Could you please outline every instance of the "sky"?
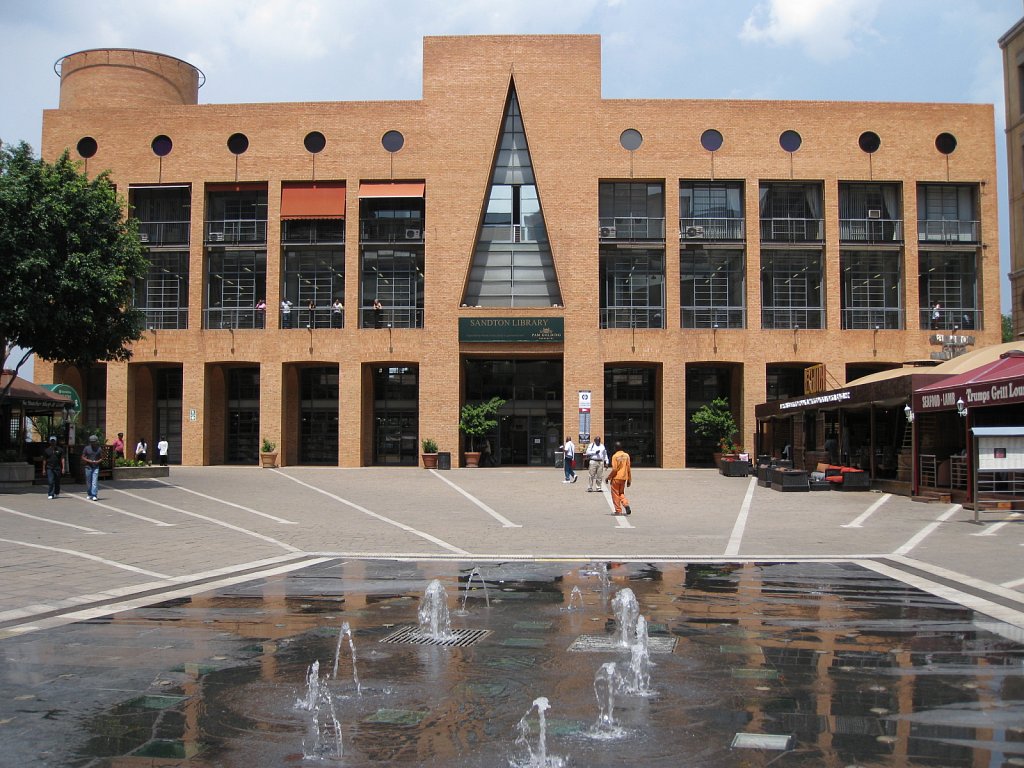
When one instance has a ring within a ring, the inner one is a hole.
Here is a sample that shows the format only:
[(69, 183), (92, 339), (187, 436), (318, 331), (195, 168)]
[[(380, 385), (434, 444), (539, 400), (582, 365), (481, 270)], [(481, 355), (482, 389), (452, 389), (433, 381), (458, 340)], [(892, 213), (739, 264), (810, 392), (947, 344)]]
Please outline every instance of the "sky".
[(184, 59), (206, 73), (200, 103), (227, 103), (419, 99), (422, 91), (422, 37), (435, 35), (508, 34), (601, 34), (603, 95), (607, 98), (789, 99), (986, 103), (995, 105), (994, 132), (999, 161), (1000, 237), (1003, 313), (1010, 307), (1003, 78), (999, 38), (1024, 16), (1023, 0), (515, 0), (163, 0), (151, 3), (132, 0), (4, 0), (0, 16), (0, 142), (24, 140), (39, 150), (42, 110), (57, 107), (60, 84), (53, 65), (65, 54), (91, 48), (118, 47), (156, 51)]

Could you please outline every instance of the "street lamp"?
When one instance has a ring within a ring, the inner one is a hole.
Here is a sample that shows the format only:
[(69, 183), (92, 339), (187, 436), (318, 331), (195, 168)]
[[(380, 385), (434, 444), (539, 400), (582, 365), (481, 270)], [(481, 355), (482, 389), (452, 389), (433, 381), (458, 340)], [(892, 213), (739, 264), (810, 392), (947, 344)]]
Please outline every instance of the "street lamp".
[(914, 423), (915, 416), (909, 403), (904, 408), (904, 414), (906, 419), (908, 423)]
[(967, 407), (962, 398), (958, 398), (956, 404), (958, 415), (962, 417), (966, 417), (968, 413)]

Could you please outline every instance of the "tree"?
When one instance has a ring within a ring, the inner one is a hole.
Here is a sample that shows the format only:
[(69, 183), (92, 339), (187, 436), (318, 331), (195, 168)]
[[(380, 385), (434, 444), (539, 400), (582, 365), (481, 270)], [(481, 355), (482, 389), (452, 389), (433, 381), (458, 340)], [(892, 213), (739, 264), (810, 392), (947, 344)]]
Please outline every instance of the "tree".
[(500, 397), (494, 396), (487, 402), (476, 404), (465, 403), (461, 411), (459, 426), (460, 430), (470, 438), (470, 452), (475, 452), (475, 438), (485, 435), (497, 426), (497, 421), (494, 417), (499, 409), (507, 402)]
[(1001, 316), (1002, 320), (1002, 343), (1013, 341), (1013, 320), (1011, 315), (1004, 314)]
[[(66, 152), (53, 164), (34, 157), (30, 146), (23, 142), (14, 147), (0, 146), (0, 308), (0, 364), (17, 372), (32, 353), (49, 360), (85, 365), (94, 361), (127, 360), (132, 356), (127, 344), (140, 338), (144, 330), (144, 314), (133, 305), (135, 281), (145, 276), (148, 266), (134, 221), (124, 217), (122, 203), (106, 171), (90, 181)], [(9, 360), (15, 346), (23, 350), (16, 360)]]
[(691, 417), (695, 432), (700, 436), (714, 439), (723, 452), (731, 452), (726, 450), (734, 447), (732, 438), (738, 430), (727, 399), (723, 398), (717, 398), (702, 406)]

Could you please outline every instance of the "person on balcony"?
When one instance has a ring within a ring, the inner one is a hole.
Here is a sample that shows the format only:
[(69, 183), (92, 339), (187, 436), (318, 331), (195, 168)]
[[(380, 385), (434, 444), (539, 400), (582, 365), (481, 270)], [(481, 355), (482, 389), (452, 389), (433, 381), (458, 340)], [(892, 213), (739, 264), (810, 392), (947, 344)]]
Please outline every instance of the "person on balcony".
[(343, 316), (344, 308), (340, 298), (336, 298), (332, 304), (331, 323), (331, 328), (339, 328), (343, 327)]
[(283, 299), (281, 302), (281, 328), (291, 328), (291, 315), (292, 303), (287, 299)]

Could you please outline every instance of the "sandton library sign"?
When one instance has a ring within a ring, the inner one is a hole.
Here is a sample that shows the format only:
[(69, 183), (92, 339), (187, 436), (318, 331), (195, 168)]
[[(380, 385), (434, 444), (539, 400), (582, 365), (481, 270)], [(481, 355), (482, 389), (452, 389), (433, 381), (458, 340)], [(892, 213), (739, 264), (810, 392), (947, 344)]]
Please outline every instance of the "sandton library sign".
[(489, 317), (487, 318), (459, 318), (459, 341), (468, 343), (477, 342), (493, 343), (500, 342), (562, 342), (564, 338), (564, 318), (558, 317), (551, 318), (539, 317)]

